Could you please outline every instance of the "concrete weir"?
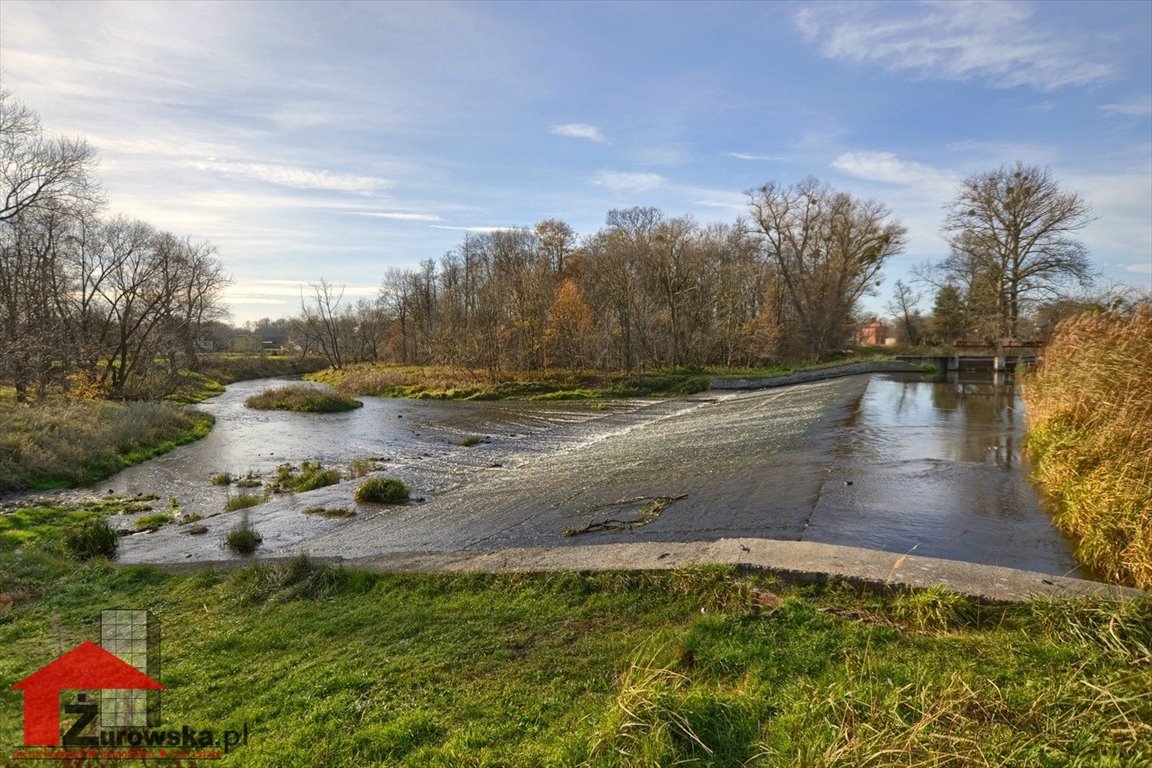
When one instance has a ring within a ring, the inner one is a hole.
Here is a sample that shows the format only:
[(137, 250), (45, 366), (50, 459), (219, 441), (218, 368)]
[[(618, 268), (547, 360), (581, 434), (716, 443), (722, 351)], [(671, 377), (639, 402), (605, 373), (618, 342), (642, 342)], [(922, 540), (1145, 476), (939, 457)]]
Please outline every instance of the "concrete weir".
[(1032, 599), (1069, 599), (1092, 596), (1125, 599), (1150, 596), (1148, 592), (1091, 581), (994, 566), (810, 542), (783, 541), (753, 538), (732, 538), (709, 542), (674, 543), (644, 542), (546, 548), (517, 548), (498, 550), (433, 553), (403, 553), (357, 558), (344, 563), (374, 571), (447, 572), (537, 572), (560, 571), (660, 570), (705, 564), (727, 564), (768, 571), (795, 582), (812, 583), (841, 579), (859, 586), (922, 589), (935, 585), (988, 602), (1022, 602)]

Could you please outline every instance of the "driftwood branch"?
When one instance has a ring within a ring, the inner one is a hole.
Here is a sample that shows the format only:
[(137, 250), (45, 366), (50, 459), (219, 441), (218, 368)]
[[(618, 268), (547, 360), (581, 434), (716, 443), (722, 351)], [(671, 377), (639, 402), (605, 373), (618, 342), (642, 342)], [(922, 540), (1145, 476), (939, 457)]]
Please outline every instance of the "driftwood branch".
[(645, 501), (649, 502), (641, 511), (638, 517), (625, 520), (613, 518), (593, 522), (583, 526), (567, 528), (563, 534), (568, 537), (589, 533), (611, 530), (622, 531), (642, 527), (658, 517), (671, 502), (685, 498), (687, 494), (679, 495), (654, 497), (648, 496), (640, 496), (609, 503), (601, 504), (592, 507), (587, 511), (592, 512), (602, 509), (615, 508)]

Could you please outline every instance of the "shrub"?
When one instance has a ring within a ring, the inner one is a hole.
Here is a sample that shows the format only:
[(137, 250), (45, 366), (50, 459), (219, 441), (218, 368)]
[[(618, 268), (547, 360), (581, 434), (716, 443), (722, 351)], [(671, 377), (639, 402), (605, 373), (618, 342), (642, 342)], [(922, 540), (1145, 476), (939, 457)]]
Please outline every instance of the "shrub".
[(231, 475), (227, 473), (219, 473), (212, 475), (211, 480), (212, 484), (216, 486), (225, 486), (229, 485), (234, 481)]
[(395, 478), (376, 477), (365, 480), (357, 489), (355, 493), (355, 501), (362, 502), (387, 504), (392, 503), (402, 503), (409, 498), (409, 489), (403, 481)]
[(363, 402), (333, 392), (302, 384), (295, 384), (265, 391), (245, 399), (245, 405), (250, 408), (261, 410), (285, 410), (298, 412), (327, 413), (353, 410), (362, 406)]
[(89, 559), (93, 557), (100, 556), (112, 559), (115, 555), (118, 544), (119, 536), (115, 529), (103, 518), (85, 520), (65, 530), (65, 542), (70, 552), (75, 556), (81, 559)]

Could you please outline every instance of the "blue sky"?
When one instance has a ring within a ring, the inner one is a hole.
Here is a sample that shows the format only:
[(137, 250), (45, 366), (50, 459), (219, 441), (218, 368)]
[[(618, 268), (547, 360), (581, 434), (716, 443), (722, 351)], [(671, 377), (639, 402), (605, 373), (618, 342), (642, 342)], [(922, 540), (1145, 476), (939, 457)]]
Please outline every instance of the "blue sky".
[(0, 2), (0, 70), (5, 88), (40, 112), (47, 127), (60, 134), (84, 134), (98, 150), (109, 209), (215, 245), (234, 282), (225, 295), (235, 322), (296, 314), (302, 285), (320, 278), (347, 286), (347, 296), (371, 296), (389, 266), (412, 267), (457, 245), (466, 232), (564, 218), (582, 235), (595, 232), (610, 209), (648, 204), (704, 223), (733, 220), (745, 210), (746, 190), (773, 180), (791, 184), (809, 175), (886, 204), (911, 230), (908, 250), (888, 263), (876, 310), (912, 265), (947, 256), (940, 230), (944, 207), (963, 178), (1018, 161), (1048, 166), (1065, 189), (1084, 195), (1097, 218), (1081, 235), (1105, 280), (1152, 290), (1152, 2), (640, 3), (372, 3), (4, 2)]

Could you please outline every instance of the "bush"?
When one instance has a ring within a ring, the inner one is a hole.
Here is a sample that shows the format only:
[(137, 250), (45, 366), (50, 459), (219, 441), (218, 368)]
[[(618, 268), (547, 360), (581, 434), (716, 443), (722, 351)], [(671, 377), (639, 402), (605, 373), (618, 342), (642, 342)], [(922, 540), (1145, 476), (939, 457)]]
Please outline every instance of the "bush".
[(355, 500), (359, 502), (378, 503), (382, 504), (401, 503), (408, 500), (410, 492), (407, 486), (402, 480), (394, 478), (376, 477), (363, 481), (355, 492)]
[(88, 559), (98, 556), (105, 557), (110, 559), (114, 557), (118, 546), (119, 536), (115, 529), (103, 518), (86, 520), (65, 530), (65, 542), (70, 552), (75, 556), (81, 559)]
[(250, 408), (261, 410), (285, 410), (299, 412), (323, 413), (349, 411), (363, 406), (363, 402), (339, 394), (303, 384), (295, 384), (265, 391), (245, 399), (245, 405)]
[(212, 474), (211, 481), (214, 486), (225, 486), (229, 485), (234, 481), (231, 475), (227, 473)]

